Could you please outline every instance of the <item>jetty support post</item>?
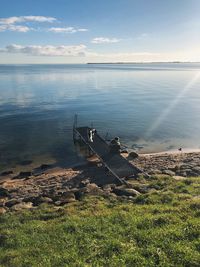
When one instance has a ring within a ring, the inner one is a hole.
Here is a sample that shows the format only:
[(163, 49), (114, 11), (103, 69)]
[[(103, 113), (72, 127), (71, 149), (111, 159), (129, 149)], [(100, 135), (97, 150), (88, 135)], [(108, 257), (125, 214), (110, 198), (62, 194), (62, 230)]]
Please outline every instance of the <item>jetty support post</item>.
[(76, 128), (77, 128), (78, 120), (78, 115), (76, 114), (74, 115), (73, 130), (73, 141), (76, 142), (77, 140), (77, 133), (78, 135)]

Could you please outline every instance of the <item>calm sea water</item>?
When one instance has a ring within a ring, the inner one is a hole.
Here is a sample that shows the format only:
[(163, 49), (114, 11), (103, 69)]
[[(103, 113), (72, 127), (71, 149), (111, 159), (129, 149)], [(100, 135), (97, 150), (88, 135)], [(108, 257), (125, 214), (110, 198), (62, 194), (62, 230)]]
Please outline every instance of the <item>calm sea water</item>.
[(200, 148), (200, 64), (177, 64), (115, 64), (67, 65), (0, 65), (0, 170), (20, 165), (25, 160), (30, 160), (37, 164), (49, 161), (71, 164), (81, 160), (81, 156), (76, 153), (72, 140), (72, 131), (73, 117), (76, 112), (79, 116), (79, 125), (88, 125), (92, 122), (94, 126), (103, 136), (108, 132), (110, 136), (119, 136), (125, 144), (143, 153), (175, 149), (179, 147), (188, 148)]

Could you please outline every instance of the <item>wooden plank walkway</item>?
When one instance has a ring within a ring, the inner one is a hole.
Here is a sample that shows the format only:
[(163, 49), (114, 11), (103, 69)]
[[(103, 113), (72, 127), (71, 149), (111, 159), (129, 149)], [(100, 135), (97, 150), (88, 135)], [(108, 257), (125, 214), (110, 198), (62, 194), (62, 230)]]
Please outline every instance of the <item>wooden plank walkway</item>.
[(109, 146), (104, 139), (99, 136), (97, 132), (93, 138), (93, 142), (90, 142), (88, 137), (88, 133), (91, 128), (87, 127), (79, 127), (74, 129), (76, 132), (81, 138), (89, 147), (100, 159), (111, 172), (119, 179), (124, 178), (131, 176), (136, 176), (137, 174), (142, 172), (141, 170), (131, 164), (123, 157), (119, 154), (114, 154), (110, 152), (110, 150)]

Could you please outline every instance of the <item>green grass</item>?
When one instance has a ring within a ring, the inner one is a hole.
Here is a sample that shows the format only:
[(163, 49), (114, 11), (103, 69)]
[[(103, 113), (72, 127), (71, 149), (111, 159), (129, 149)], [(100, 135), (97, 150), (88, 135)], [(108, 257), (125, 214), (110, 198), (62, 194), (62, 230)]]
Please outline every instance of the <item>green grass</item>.
[(200, 199), (196, 198), (200, 191), (200, 178), (192, 178), (182, 181), (175, 181), (171, 178), (166, 176), (158, 176), (147, 182), (152, 189), (151, 193), (144, 194), (131, 201), (125, 201), (108, 198), (89, 196), (78, 202), (59, 208), (49, 205), (42, 205), (35, 210), (15, 213), (8, 213), (0, 216), (0, 266), (27, 267), (70, 266), (94, 266), (119, 267), (128, 266), (133, 267), (150, 266), (200, 266)]

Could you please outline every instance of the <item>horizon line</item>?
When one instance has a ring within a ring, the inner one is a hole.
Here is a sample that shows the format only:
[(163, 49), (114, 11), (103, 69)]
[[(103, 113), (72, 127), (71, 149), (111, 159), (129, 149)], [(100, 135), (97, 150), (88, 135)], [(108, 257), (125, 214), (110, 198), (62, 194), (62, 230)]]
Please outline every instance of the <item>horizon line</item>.
[(0, 65), (75, 65), (79, 64), (79, 65), (96, 64), (158, 64), (169, 63), (173, 64), (188, 63), (200, 63), (200, 61), (148, 61), (150, 62), (146, 61), (142, 62), (141, 61), (137, 62), (138, 61), (132, 62), (127, 62), (123, 61), (125, 62), (97, 62), (75, 63), (0, 63)]

